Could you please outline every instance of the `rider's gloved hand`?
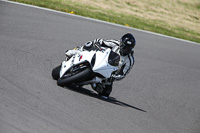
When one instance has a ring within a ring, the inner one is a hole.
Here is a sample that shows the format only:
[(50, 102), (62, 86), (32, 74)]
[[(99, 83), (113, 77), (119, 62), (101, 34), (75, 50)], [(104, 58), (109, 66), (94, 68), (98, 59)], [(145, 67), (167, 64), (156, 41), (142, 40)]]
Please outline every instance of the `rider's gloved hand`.
[(66, 55), (66, 59), (67, 61), (71, 58), (70, 53), (70, 51), (68, 50), (66, 50), (65, 55)]
[(96, 44), (102, 45), (103, 43), (103, 39), (98, 38), (94, 40), (93, 43)]
[(69, 54), (68, 56), (69, 53), (67, 52), (70, 50), (66, 50), (65, 54), (68, 58)]

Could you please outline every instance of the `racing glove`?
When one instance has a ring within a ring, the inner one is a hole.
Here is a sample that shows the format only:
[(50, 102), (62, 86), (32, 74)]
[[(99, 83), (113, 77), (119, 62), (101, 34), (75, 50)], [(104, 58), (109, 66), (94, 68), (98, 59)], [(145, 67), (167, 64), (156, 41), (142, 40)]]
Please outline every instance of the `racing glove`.
[(96, 39), (92, 42), (95, 44), (97, 44), (102, 45), (103, 43), (103, 39), (99, 38)]

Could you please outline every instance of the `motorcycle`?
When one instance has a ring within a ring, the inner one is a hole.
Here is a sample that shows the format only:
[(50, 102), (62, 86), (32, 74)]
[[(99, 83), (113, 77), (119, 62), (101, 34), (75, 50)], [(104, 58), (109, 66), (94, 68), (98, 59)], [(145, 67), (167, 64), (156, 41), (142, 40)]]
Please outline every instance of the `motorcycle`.
[[(106, 87), (105, 88), (106, 84), (104, 84), (104, 87), (100, 87), (103, 83), (107, 83), (112, 82), (112, 74), (117, 71), (120, 58), (120, 57), (117, 53), (113, 52), (110, 48), (102, 47), (95, 45), (97, 46), (93, 46), (93, 48), (89, 50), (84, 50), (79, 52), (74, 55), (69, 59), (64, 60), (59, 66), (55, 67), (52, 71), (52, 75), (53, 79), (57, 80), (57, 85), (62, 86), (68, 86), (72, 84), (74, 84), (78, 86), (91, 85), (93, 89), (97, 91), (99, 94), (103, 96), (109, 96), (112, 90), (112, 87)], [(98, 86), (101, 90), (102, 91), (98, 91), (95, 89), (98, 89)]]

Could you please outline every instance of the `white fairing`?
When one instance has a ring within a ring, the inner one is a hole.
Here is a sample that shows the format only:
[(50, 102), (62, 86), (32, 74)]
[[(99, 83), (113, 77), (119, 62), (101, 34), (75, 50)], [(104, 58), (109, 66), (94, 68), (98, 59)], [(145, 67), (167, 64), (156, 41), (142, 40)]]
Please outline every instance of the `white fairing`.
[(105, 77), (109, 78), (110, 77), (112, 72), (118, 69), (117, 68), (117, 67), (112, 66), (108, 64), (108, 60), (109, 54), (111, 50), (109, 49), (108, 49), (103, 53), (99, 51), (96, 53), (96, 58), (97, 56), (96, 62), (93, 68), (93, 71), (99, 73)]
[[(68, 70), (73, 66), (80, 63), (85, 61), (86, 59), (90, 64), (92, 59), (96, 52), (96, 58), (95, 63), (92, 69), (94, 71), (92, 72), (98, 73), (104, 76), (106, 79), (110, 77), (113, 71), (115, 71), (119, 68), (116, 66), (111, 66), (108, 62), (108, 58), (111, 51), (111, 49), (107, 48), (109, 49), (104, 49), (101, 51), (81, 51), (81, 52), (76, 54), (73, 56), (67, 61), (63, 61), (61, 66), (60, 77), (61, 78), (65, 73)], [(90, 81), (90, 83), (93, 82), (97, 83), (98, 82), (102, 82), (100, 81), (104, 80), (98, 77), (95, 77), (94, 79)]]

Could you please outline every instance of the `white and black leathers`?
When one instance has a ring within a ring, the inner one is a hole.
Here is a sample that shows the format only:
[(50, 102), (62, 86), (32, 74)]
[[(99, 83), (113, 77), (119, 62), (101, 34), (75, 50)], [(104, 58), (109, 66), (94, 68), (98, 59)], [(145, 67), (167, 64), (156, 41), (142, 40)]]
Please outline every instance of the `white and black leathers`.
[(104, 40), (99, 38), (94, 40), (94, 43), (98, 43), (102, 46), (111, 48), (112, 50), (113, 51), (119, 54), (120, 56), (120, 61), (119, 63), (117, 72), (113, 75), (113, 78), (116, 80), (120, 80), (124, 78), (130, 71), (132, 68), (134, 64), (134, 51), (132, 50), (133, 51), (129, 54), (125, 56), (120, 55), (120, 41), (114, 40)]

